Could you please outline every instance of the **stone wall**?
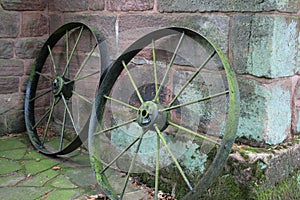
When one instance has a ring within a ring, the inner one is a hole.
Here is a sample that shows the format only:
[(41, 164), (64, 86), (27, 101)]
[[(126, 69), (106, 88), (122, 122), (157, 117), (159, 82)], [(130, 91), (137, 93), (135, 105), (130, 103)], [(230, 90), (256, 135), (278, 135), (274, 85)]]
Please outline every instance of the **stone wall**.
[(279, 1), (271, 0), (254, 0), (250, 1), (242, 0), (188, 0), (184, 1), (176, 0), (63, 0), (44, 1), (40, 0), (2, 0), (1, 6), (0, 53), (1, 58), (0, 89), (1, 98), (0, 119), (0, 133), (15, 132), (24, 130), (22, 110), (26, 80), (28, 74), (36, 52), (47, 36), (63, 24), (72, 21), (80, 21), (96, 27), (104, 34), (109, 44), (113, 59), (119, 54), (133, 41), (149, 31), (166, 26), (182, 26), (194, 29), (215, 42), (228, 56), (238, 76), (241, 94), (241, 118), (238, 133), (240, 140), (259, 146), (266, 144), (275, 145), (281, 143), (293, 134), (300, 133), (300, 78), (299, 74), (300, 44), (300, 0), (283, 0)]
[(48, 36), (49, 26), (49, 20), (46, 1), (42, 0), (1, 0), (0, 15), (0, 98), (0, 135), (8, 133), (21, 132), (25, 130), (25, 125), (23, 111), (24, 93), (31, 67), (32, 64), (38, 51)]

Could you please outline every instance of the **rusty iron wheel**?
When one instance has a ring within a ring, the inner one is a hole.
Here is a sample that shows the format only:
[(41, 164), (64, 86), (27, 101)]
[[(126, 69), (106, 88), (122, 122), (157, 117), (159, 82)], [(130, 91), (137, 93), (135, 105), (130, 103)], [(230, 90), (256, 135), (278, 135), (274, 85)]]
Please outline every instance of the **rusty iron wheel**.
[(161, 192), (170, 194), (176, 199), (197, 199), (211, 184), (221, 171), (227, 159), (236, 135), (239, 115), (239, 93), (237, 81), (233, 70), (223, 52), (215, 45), (202, 35), (192, 30), (178, 27), (170, 27), (151, 32), (133, 43), (113, 64), (102, 78), (101, 84), (97, 92), (95, 102), (90, 122), (89, 137), (89, 144), (90, 158), (99, 184), (106, 195), (111, 199), (145, 199), (152, 198), (157, 199)]
[(95, 28), (79, 22), (72, 22), (64, 25), (57, 29), (46, 41), (38, 54), (30, 75), (26, 90), (25, 105), (25, 119), (28, 135), (34, 147), (40, 152), (47, 155), (63, 155), (71, 152), (80, 146), (87, 137), (88, 131), (89, 118), (96, 91), (101, 74), (101, 72), (107, 65), (107, 55), (105, 43), (103, 37), (99, 31)]

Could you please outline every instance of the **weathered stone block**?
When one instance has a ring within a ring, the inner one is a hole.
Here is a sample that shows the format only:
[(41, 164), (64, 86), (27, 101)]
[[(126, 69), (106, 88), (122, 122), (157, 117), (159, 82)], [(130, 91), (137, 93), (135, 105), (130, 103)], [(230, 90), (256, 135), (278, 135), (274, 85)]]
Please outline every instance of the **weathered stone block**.
[(0, 58), (7, 59), (12, 58), (13, 56), (13, 52), (14, 42), (12, 40), (0, 39)]
[(17, 133), (24, 132), (26, 129), (25, 124), (24, 111), (22, 110), (20, 110), (13, 113), (7, 115), (6, 118), (7, 129), (7, 133)]
[(291, 17), (276, 15), (278, 16), (270, 15), (237, 15), (233, 17), (232, 28), (231, 42), (234, 59), (234, 65), (238, 73), (249, 74), (259, 77), (277, 78), (280, 77), (290, 76), (294, 75), (298, 65), (297, 60), (297, 45), (299, 30), (296, 30), (300, 20), (296, 17)]
[(238, 12), (243, 12), (248, 11), (252, 12), (267, 11), (272, 11), (274, 10), (288, 12), (297, 12), (299, 8), (298, 0), (284, 0), (280, 1), (268, 0), (264, 1), (260, 0), (254, 0), (250, 1), (244, 0), (218, 0), (214, 1), (208, 0), (189, 0), (185, 1), (177, 0), (157, 0), (159, 12), (207, 12), (214, 11), (229, 12), (233, 11)]
[(257, 142), (256, 146), (260, 143), (265, 143), (271, 145), (279, 144), (287, 138), (291, 130), (291, 114), (292, 82), (291, 78), (279, 80), (261, 82), (243, 77), (239, 79), (240, 92), (241, 98), (241, 114), (238, 131), (238, 137), (245, 137), (254, 141), (256, 141), (253, 144)]
[(299, 188), (298, 184), (300, 172), (299, 169), (300, 164), (299, 160), (300, 152), (300, 145), (291, 143), (285, 143), (284, 146), (279, 146), (267, 149), (263, 148), (255, 148), (243, 145), (233, 149), (228, 159), (223, 175), (219, 176), (212, 187), (209, 188), (210, 192), (204, 193), (201, 200), (212, 199), (299, 199)]
[(119, 1), (111, 0), (106, 0), (107, 10), (114, 11), (120, 10), (125, 11), (140, 11), (149, 10), (153, 9), (154, 0), (123, 0)]
[(40, 11), (46, 9), (47, 4), (46, 1), (47, 0), (2, 0), (1, 3), (2, 7), (6, 10), (26, 11)]
[(104, 37), (106, 44), (109, 50), (108, 50), (110, 54), (114, 54), (111, 52), (114, 52), (116, 44), (115, 44), (113, 39), (116, 34), (115, 31), (116, 15), (110, 14), (66, 14), (64, 19), (65, 19), (64, 23), (66, 23), (74, 21), (78, 21), (86, 24), (92, 26), (98, 30)]
[(0, 26), (0, 37), (17, 37), (19, 33), (20, 21), (21, 20), (20, 13), (12, 12), (8, 12), (1, 10), (0, 11), (0, 19), (1, 17)]
[(90, 1), (89, 5), (89, 9), (92, 10), (104, 10), (105, 4), (105, 0), (94, 0)]
[(10, 94), (0, 95), (1, 99), (0, 100), (1, 105), (0, 110), (0, 135), (2, 134), (3, 135), (9, 133), (17, 133), (22, 132), (26, 130), (25, 126), (24, 115), (23, 107), (24, 103), (24, 94), (14, 93), (15, 94)]
[(1, 114), (0, 112), (0, 136), (2, 136), (6, 134), (7, 134), (6, 121), (5, 117), (2, 112)]
[(49, 10), (52, 11), (66, 11), (70, 12), (83, 11), (88, 10), (88, 0), (67, 0), (63, 1), (59, 0), (52, 0), (54, 1), (49, 1)]
[(51, 34), (61, 26), (63, 25), (63, 19), (62, 15), (58, 14), (49, 14), (49, 34)]
[(152, 31), (156, 30), (161, 27), (165, 27), (176, 26), (189, 28), (194, 30), (198, 32), (204, 36), (211, 39), (215, 43), (226, 53), (228, 52), (228, 40), (227, 40), (229, 32), (229, 17), (217, 15), (213, 16), (192, 15), (188, 14), (173, 15), (153, 14), (133, 14), (129, 15), (121, 15), (119, 18), (119, 40), (120, 44), (122, 50), (124, 48), (121, 46), (129, 46), (127, 45), (122, 45), (122, 43), (129, 42), (129, 44), (148, 33)]
[(46, 15), (39, 13), (24, 13), (23, 15), (23, 19), (21, 29), (21, 35), (24, 37), (29, 37), (42, 36), (48, 33), (48, 27), (49, 29), (48, 22), (48, 18)]
[(15, 45), (16, 51), (16, 55), (20, 58), (27, 59), (36, 58), (41, 48), (45, 42), (45, 39), (43, 38), (20, 38), (22, 39), (18, 39)]
[(114, 34), (116, 15), (108, 14), (66, 14), (64, 23), (73, 22), (71, 21), (76, 21), (84, 23), (88, 25), (94, 26), (96, 28), (105, 36), (107, 37), (113, 35), (115, 35)]
[(292, 128), (292, 132), (295, 134), (299, 134), (300, 132), (300, 81), (297, 76), (296, 78), (295, 76), (294, 80), (295, 84), (294, 92), (293, 107), (293, 111)]
[(21, 79), (20, 91), (23, 93), (27, 92), (26, 91), (26, 88), (28, 84), (29, 78), (29, 76), (23, 76)]
[(0, 88), (1, 94), (5, 94), (14, 93), (19, 91), (19, 78), (17, 77), (1, 77), (0, 80)]
[(7, 76), (22, 76), (24, 73), (24, 66), (22, 61), (21, 60), (13, 59), (0, 59), (0, 70), (1, 72), (0, 77), (2, 76), (6, 77)]

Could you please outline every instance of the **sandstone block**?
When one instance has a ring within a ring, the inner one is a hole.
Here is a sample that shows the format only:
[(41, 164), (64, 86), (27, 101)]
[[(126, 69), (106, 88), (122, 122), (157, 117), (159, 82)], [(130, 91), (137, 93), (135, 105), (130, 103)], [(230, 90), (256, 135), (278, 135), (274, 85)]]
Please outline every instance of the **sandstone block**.
[(0, 80), (0, 88), (1, 94), (7, 94), (14, 93), (19, 91), (19, 78), (17, 77), (1, 77)]
[(218, 0), (214, 1), (208, 0), (189, 0), (185, 1), (177, 0), (157, 0), (159, 12), (209, 12), (213, 11), (230, 12), (234, 11), (240, 12), (244, 12), (246, 11), (251, 12), (272, 11), (274, 10), (288, 12), (297, 12), (299, 8), (298, 0), (284, 0), (280, 1), (268, 0), (264, 1), (258, 0), (246, 1), (248, 0)]
[(0, 39), (0, 59), (8, 59), (13, 57), (13, 52), (14, 42), (12, 40)]
[(91, 2), (90, 0), (89, 9), (92, 10), (104, 10), (105, 4), (105, 0), (92, 0)]
[(5, 77), (10, 76), (22, 76), (24, 73), (24, 65), (22, 61), (17, 59), (0, 59), (0, 70), (1, 72), (0, 77), (3, 76)]
[(46, 9), (47, 4), (46, 0), (2, 0), (1, 3), (2, 7), (6, 10), (24, 11), (40, 11)]
[(162, 27), (167, 27), (176, 26), (188, 28), (192, 29), (199, 33), (208, 38), (213, 42), (220, 46), (222, 50), (226, 53), (228, 52), (228, 40), (227, 40), (229, 32), (229, 17), (216, 15), (214, 16), (208, 16), (184, 14), (176, 15), (150, 14), (131, 14), (129, 15), (121, 15), (119, 19), (119, 42), (122, 50), (125, 48), (121, 46), (127, 46), (129, 45), (124, 43), (128, 43), (131, 44), (132, 42), (150, 32)]
[(42, 36), (48, 33), (48, 27), (49, 29), (48, 22), (48, 18), (46, 15), (39, 13), (24, 13), (23, 16), (23, 20), (21, 30), (21, 35), (24, 37), (31, 37)]
[(299, 30), (296, 30), (300, 20), (296, 17), (291, 17), (276, 15), (278, 16), (270, 15), (235, 15), (233, 19), (231, 42), (234, 59), (234, 65), (238, 73), (249, 74), (259, 77), (263, 77), (274, 78), (290, 76), (294, 75), (298, 66), (297, 57), (297, 50)]
[(0, 26), (0, 36), (1, 38), (8, 37), (17, 37), (19, 33), (20, 21), (21, 20), (20, 13), (14, 12), (9, 12), (1, 10), (0, 11), (0, 19), (1, 17)]
[(238, 131), (238, 137), (245, 137), (249, 143), (252, 139), (256, 144), (265, 143), (271, 145), (279, 144), (287, 138), (291, 130), (291, 117), (292, 81), (290, 78), (263, 82), (258, 82), (260, 81), (244, 78), (240, 78), (239, 81), (241, 100), (241, 114)]
[(41, 48), (45, 42), (45, 39), (43, 38), (22, 38), (18, 39), (15, 45), (16, 45), (16, 54), (19, 58), (28, 59), (36, 58)]
[(84, 11), (88, 9), (88, 0), (67, 0), (63, 1), (59, 0), (52, 0), (54, 1), (49, 1), (49, 10), (52, 11), (64, 11), (71, 12), (80, 11)]
[(119, 1), (111, 0), (106, 0), (107, 8), (107, 10), (114, 11), (120, 10), (125, 11), (142, 11), (149, 10), (153, 9), (154, 0), (123, 0)]

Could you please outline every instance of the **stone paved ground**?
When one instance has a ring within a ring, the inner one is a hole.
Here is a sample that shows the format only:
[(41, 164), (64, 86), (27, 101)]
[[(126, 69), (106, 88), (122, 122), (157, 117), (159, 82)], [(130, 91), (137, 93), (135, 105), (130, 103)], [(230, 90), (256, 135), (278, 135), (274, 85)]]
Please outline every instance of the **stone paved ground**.
[(86, 199), (90, 199), (90, 196), (97, 194), (97, 182), (95, 179), (91, 168), (87, 151), (82, 149), (77, 150), (66, 156), (54, 159), (43, 155), (33, 149), (26, 134), (5, 136), (0, 138), (0, 199), (17, 200), (21, 199), (26, 200), (40, 199), (45, 200)]

